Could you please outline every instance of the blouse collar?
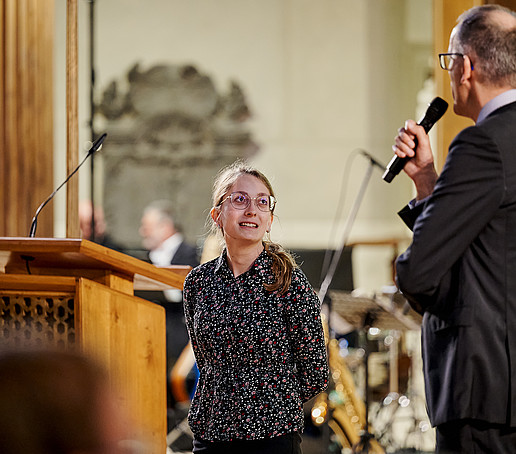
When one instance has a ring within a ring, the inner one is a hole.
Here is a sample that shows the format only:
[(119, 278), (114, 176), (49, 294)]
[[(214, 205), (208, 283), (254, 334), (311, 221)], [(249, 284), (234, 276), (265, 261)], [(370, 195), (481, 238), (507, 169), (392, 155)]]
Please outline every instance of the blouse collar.
[[(256, 273), (258, 269), (270, 267), (271, 260), (267, 253), (265, 248), (259, 255), (246, 273), (242, 274), (252, 273)], [(224, 249), (222, 253), (218, 258), (215, 268), (215, 273), (228, 273), (232, 276), (232, 273), (229, 267), (227, 257), (227, 249)]]

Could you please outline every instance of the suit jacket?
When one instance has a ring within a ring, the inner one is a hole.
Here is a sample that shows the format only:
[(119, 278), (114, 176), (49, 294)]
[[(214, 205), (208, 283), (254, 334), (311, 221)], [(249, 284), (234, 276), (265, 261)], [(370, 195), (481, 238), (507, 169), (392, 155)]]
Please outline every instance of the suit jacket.
[[(171, 260), (170, 265), (188, 265), (194, 268), (199, 265), (199, 259), (197, 251), (195, 247), (184, 241), (182, 241)], [(170, 304), (163, 291), (155, 290), (140, 290), (135, 292), (135, 296), (136, 296), (146, 299), (164, 306), (167, 311), (177, 313), (183, 314), (183, 308), (182, 304)], [(146, 260), (151, 263), (152, 263), (149, 257), (148, 251)]]
[(196, 248), (183, 241), (179, 246), (171, 261), (171, 265), (189, 265), (195, 267), (199, 265), (199, 259), (198, 254)]
[(414, 220), (412, 244), (396, 263), (398, 285), (412, 306), (423, 314), (422, 329), (422, 350), (427, 404), (430, 420), (434, 426), (457, 419), (472, 418), (493, 423), (516, 425), (516, 102), (498, 109), (481, 122), (460, 132), (451, 144), (445, 165), (432, 194), (424, 204), (410, 213), (399, 212), (407, 221)]

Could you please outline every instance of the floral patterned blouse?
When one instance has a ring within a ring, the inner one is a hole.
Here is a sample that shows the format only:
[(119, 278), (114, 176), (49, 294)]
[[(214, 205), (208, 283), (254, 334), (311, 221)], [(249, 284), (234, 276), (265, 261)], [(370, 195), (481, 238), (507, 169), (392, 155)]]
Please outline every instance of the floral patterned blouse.
[(190, 426), (196, 438), (208, 441), (228, 441), (236, 439), (256, 439), (273, 437), (303, 430), (303, 403), (324, 390), (328, 379), (328, 370), (324, 337), (320, 316), (319, 299), (300, 269), (295, 267), (289, 291), (282, 296), (265, 290), (263, 284), (272, 281), (271, 258), (264, 250), (247, 272), (235, 278), (228, 266), (225, 250), (221, 256), (192, 270), (186, 278), (184, 286), (184, 298), (186, 322), (200, 374), (199, 379), (188, 417)]

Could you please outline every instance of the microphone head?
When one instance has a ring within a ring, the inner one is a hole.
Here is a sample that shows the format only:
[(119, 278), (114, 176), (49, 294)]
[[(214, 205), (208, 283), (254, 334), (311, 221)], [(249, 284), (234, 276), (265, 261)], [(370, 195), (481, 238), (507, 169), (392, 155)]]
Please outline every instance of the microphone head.
[(96, 151), (100, 149), (104, 141), (107, 136), (107, 133), (104, 133), (93, 143), (89, 151), (88, 150), (88, 154), (92, 154), (96, 152)]
[(439, 97), (437, 97), (432, 100), (427, 109), (423, 118), (419, 123), (424, 128), (426, 133), (428, 133), (432, 126), (443, 116), (446, 111), (448, 107), (448, 103), (443, 99)]

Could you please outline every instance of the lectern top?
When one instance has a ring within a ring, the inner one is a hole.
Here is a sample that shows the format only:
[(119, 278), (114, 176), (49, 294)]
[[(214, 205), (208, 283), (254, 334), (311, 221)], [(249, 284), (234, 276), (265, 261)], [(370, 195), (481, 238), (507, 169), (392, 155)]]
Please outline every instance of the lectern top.
[(133, 278), (135, 285), (135, 289), (160, 289), (173, 287), (182, 289), (184, 278), (192, 267), (186, 266), (172, 266), (164, 268), (160, 268), (143, 261), (84, 239), (34, 238), (0, 237), (0, 272), (9, 273), (28, 273), (31, 269), (37, 274), (46, 274), (45, 269), (52, 275), (54, 270), (69, 270), (72, 275), (80, 274), (80, 270), (86, 271), (90, 270), (110, 271)]

